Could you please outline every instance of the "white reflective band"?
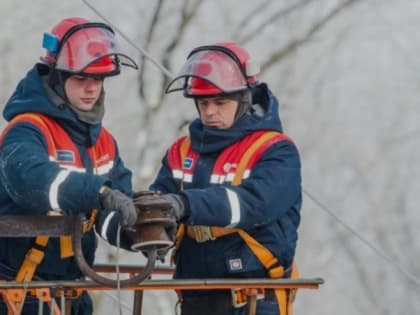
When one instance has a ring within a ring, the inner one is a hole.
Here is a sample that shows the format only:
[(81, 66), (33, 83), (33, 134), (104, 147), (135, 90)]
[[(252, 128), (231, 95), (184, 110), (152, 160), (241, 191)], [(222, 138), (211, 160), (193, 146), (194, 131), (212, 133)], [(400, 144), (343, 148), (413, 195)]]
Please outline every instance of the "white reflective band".
[(227, 188), (226, 189), (227, 195), (229, 203), (231, 210), (231, 221), (229, 225), (226, 227), (232, 227), (237, 226), (235, 225), (239, 223), (241, 214), (240, 211), (240, 205), (239, 200), (237, 194), (233, 191)]
[(102, 165), (96, 169), (96, 174), (101, 175), (103, 175), (109, 173), (111, 169), (112, 169), (114, 165), (114, 161), (109, 161), (109, 162), (103, 165)]
[(67, 178), (70, 173), (68, 170), (61, 170), (51, 184), (49, 192), (49, 200), (51, 207), (52, 210), (60, 209), (58, 202), (58, 193), (59, 187), (63, 181)]
[(172, 174), (175, 179), (181, 179), (183, 178), (183, 174), (182, 170), (172, 170)]
[(184, 182), (186, 182), (191, 183), (192, 181), (192, 174), (184, 174), (183, 178)]
[(243, 177), (243, 179), (245, 179), (249, 177), (250, 176), (251, 170), (250, 169), (246, 169), (244, 172)]
[[(213, 184), (222, 184), (225, 182), (231, 182), (233, 181), (236, 174), (234, 173), (229, 173), (226, 175), (214, 175), (216, 174), (211, 175), (210, 179), (210, 183)], [(248, 172), (248, 177), (249, 175), (249, 170)]]
[(227, 173), (226, 180), (228, 182), (232, 182), (235, 176), (235, 173), (229, 173), (228, 175)]
[(219, 175), (213, 175), (215, 174), (211, 175), (210, 182), (210, 183), (215, 184), (217, 184), (218, 183)]
[(101, 229), (101, 234), (100, 232), (101, 237), (105, 240), (108, 241), (107, 236), (106, 236), (109, 224), (116, 212), (114, 211), (110, 212), (105, 219)]
[(87, 169), (79, 167), (71, 165), (64, 165), (60, 164), (60, 167), (69, 171), (81, 173), (85, 173)]

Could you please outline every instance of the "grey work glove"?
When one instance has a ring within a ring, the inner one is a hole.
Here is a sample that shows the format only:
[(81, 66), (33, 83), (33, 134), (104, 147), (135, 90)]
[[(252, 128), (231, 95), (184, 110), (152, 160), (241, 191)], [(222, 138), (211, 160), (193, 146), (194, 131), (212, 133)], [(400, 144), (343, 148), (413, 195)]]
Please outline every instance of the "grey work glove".
[(118, 190), (112, 189), (108, 187), (104, 186), (100, 194), (100, 201), (103, 208), (108, 210), (112, 210), (119, 211), (121, 215), (122, 221), (122, 227), (128, 227), (132, 226), (137, 222), (138, 211), (135, 206), (132, 199), (128, 197), (124, 194)]
[(170, 207), (167, 211), (174, 217), (175, 217), (176, 221), (180, 221), (181, 220), (185, 217), (186, 213), (186, 207), (185, 202), (186, 204), (185, 198), (178, 194), (164, 194), (160, 196), (163, 200), (165, 200), (171, 204), (171, 209)]

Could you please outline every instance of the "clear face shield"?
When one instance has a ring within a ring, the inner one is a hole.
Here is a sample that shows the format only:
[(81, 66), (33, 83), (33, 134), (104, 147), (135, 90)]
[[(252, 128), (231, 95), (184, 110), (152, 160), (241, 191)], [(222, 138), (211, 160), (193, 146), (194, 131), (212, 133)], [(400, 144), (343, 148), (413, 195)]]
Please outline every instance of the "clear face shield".
[(71, 31), (64, 36), (61, 42), (61, 46), (57, 47), (57, 54), (55, 58), (55, 69), (73, 73), (87, 73), (108, 75), (112, 75), (114, 72), (119, 73), (120, 64), (137, 69), (138, 67), (135, 61), (127, 55), (117, 42), (111, 29), (105, 27), (101, 27), (102, 24), (89, 23)]
[(200, 94), (198, 86), (195, 86), (194, 82), (199, 82), (199, 80), (194, 80), (193, 78), (201, 79), (217, 88), (223, 93), (229, 94), (247, 89), (248, 85), (244, 74), (237, 62), (224, 52), (215, 50), (203, 50), (192, 54), (188, 59), (174, 80), (171, 81), (167, 88), (166, 93), (168, 93), (180, 90), (184, 90), (186, 94), (191, 96)]

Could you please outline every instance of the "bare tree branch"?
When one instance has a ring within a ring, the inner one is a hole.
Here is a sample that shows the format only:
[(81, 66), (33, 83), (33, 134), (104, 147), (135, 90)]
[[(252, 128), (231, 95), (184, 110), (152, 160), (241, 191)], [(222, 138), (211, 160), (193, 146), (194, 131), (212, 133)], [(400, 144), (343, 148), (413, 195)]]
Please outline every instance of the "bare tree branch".
[(240, 23), (236, 26), (232, 37), (236, 38), (240, 37), (240, 32), (244, 29), (251, 19), (256, 17), (258, 13), (259, 13), (268, 7), (269, 4), (272, 3), (272, 0), (266, 0), (265, 2), (261, 3), (260, 3), (254, 8), (246, 15), (245, 15)]
[[(170, 41), (166, 47), (162, 56), (160, 62), (166, 69), (170, 69), (170, 61), (173, 53), (176, 48), (185, 34), (185, 30), (193, 19), (203, 1), (201, 0), (195, 1), (191, 4), (189, 0), (184, 0), (181, 7), (181, 19), (177, 28), (174, 32), (173, 38)], [(162, 73), (162, 77), (159, 96), (157, 101), (152, 104), (148, 104), (147, 108), (144, 113), (142, 125), (145, 132), (149, 133), (151, 129), (150, 125), (153, 121), (153, 118), (162, 106), (165, 95), (165, 89), (171, 78)], [(138, 161), (143, 161), (146, 154), (144, 150), (140, 150), (138, 158)], [(161, 7), (163, 0), (161, 0), (158, 7), (156, 8), (155, 17), (158, 17)], [(150, 147), (151, 138), (147, 137), (144, 147)], [(150, 178), (139, 178), (140, 182), (146, 182), (150, 181)], [(148, 39), (148, 43), (154, 40), (153, 39), (152, 32), (149, 32), (150, 36)], [(158, 18), (154, 19), (154, 23), (158, 24)]]
[(261, 65), (261, 72), (263, 72), (268, 68), (279, 61), (285, 58), (294, 52), (308, 41), (318, 32), (326, 25), (338, 15), (347, 8), (361, 0), (347, 0), (334, 9), (330, 13), (317, 23), (313, 25), (306, 35), (299, 39), (294, 40), (290, 42), (287, 46), (282, 49), (275, 52)]
[[(158, 25), (158, 17), (163, 6), (163, 1), (165, 0), (159, 0), (154, 11), (153, 17), (150, 23), (149, 29), (146, 38), (145, 42), (144, 47), (147, 50), (152, 40), (154, 31)], [(145, 92), (146, 88), (144, 82), (147, 80), (144, 80), (145, 72), (146, 57), (143, 54), (141, 57), (141, 63), (139, 77), (139, 93), (141, 98), (144, 99), (146, 98)]]
[[(201, 0), (195, 1), (192, 5), (189, 0), (185, 0), (183, 4), (182, 9), (181, 20), (177, 30), (172, 40), (167, 46), (163, 55), (162, 59), (162, 63), (165, 68), (170, 69), (170, 60), (173, 53), (178, 44), (181, 40), (185, 33), (185, 30), (190, 23), (197, 12), (203, 1)], [(164, 92), (166, 87), (169, 82), (170, 78), (165, 76), (162, 82), (161, 95), (160, 94), (159, 104), (162, 103), (165, 94)]]
[[(275, 13), (267, 19), (263, 21), (263, 23), (256, 27), (253, 31), (239, 39), (238, 42), (243, 45), (244, 44), (250, 41), (261, 33), (263, 30), (265, 28), (276, 21), (297, 10), (300, 9), (315, 0), (303, 0), (285, 9), (282, 9)], [(243, 23), (248, 22), (245, 19)]]

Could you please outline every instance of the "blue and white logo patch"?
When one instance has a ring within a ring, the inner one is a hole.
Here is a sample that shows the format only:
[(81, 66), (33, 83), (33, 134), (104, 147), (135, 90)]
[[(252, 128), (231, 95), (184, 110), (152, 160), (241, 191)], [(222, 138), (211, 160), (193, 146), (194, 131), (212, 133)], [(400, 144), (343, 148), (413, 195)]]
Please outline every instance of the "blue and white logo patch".
[(57, 161), (68, 162), (75, 162), (75, 158), (74, 153), (73, 151), (65, 150), (56, 150), (56, 157)]
[(229, 259), (229, 267), (231, 271), (239, 271), (243, 269), (243, 267), (242, 262), (240, 258), (235, 258), (237, 259)]
[(191, 169), (193, 164), (193, 159), (191, 158), (186, 158), (184, 159), (183, 168), (186, 169)]

